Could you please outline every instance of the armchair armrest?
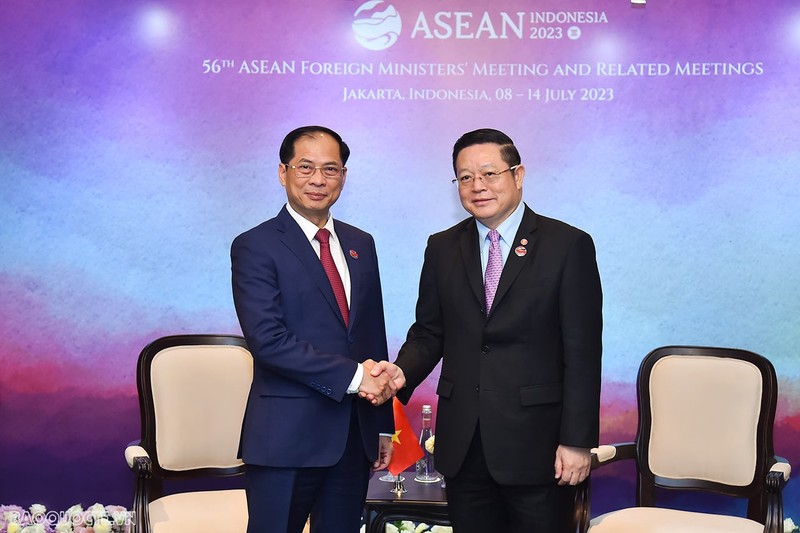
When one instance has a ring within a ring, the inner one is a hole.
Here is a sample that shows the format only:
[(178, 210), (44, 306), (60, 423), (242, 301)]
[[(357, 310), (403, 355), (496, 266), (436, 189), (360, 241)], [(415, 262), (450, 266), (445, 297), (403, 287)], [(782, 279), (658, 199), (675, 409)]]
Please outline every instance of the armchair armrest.
[(791, 473), (791, 465), (784, 457), (774, 456), (776, 463), (770, 468), (770, 472), (778, 472), (782, 474), (785, 482), (789, 481)]
[[(591, 495), (590, 487), (591, 473), (584, 481), (577, 485), (576, 489), (571, 527), (571, 530), (577, 533), (586, 533), (589, 527)], [(626, 459), (634, 459), (636, 451), (634, 442), (627, 442), (610, 445), (603, 445), (591, 449), (591, 467), (592, 471), (602, 466)]]
[(635, 459), (636, 455), (635, 443), (631, 442), (626, 442), (614, 444), (604, 445), (592, 449), (592, 470), (605, 465), (614, 463), (621, 460), (631, 459)]
[(149, 482), (152, 475), (152, 461), (145, 449), (138, 445), (138, 441), (128, 445), (125, 450), (125, 457), (129, 467), (132, 469), (136, 477), (134, 498), (132, 507), (134, 522), (134, 533), (150, 533), (149, 509), (150, 493), (150, 487)]
[[(138, 442), (133, 442), (126, 447), (125, 452), (125, 458), (129, 467), (138, 473), (138, 466), (146, 464), (152, 464), (149, 455), (145, 449), (138, 445)], [(138, 459), (146, 459), (145, 461), (137, 460)]]
[(775, 456), (776, 461), (771, 467), (766, 476), (766, 508), (765, 527), (764, 531), (768, 533), (781, 533), (783, 530), (783, 510), (782, 491), (789, 480), (791, 472), (791, 464), (784, 458)]

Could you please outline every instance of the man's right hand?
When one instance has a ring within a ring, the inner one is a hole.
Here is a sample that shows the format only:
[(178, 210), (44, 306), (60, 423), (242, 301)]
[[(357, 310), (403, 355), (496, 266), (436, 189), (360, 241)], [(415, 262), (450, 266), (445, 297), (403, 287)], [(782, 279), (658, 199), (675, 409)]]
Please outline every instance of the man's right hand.
[(379, 405), (390, 399), (395, 395), (398, 388), (395, 382), (390, 375), (382, 371), (374, 371), (375, 367), (379, 364), (372, 360), (368, 359), (362, 363), (364, 370), (361, 382), (359, 386), (359, 397), (368, 399), (373, 405)]
[(359, 388), (359, 396), (369, 401), (374, 405), (379, 405), (395, 395), (397, 391), (405, 386), (406, 380), (402, 369), (398, 366), (388, 361), (383, 361), (375, 362), (370, 360), (371, 365), (364, 364), (365, 374), (369, 373), (373, 378), (380, 379), (385, 378), (389, 380), (388, 390), (391, 390), (391, 394), (387, 397), (383, 398), (382, 396), (374, 394), (367, 390)]

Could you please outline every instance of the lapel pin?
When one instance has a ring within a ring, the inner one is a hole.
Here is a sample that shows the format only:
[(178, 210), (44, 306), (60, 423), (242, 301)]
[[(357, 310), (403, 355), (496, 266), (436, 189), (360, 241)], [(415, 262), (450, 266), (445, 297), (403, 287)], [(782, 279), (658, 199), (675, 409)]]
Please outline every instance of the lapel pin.
[(519, 246), (515, 248), (515, 253), (518, 257), (522, 257), (526, 255), (527, 253), (527, 249), (523, 246)]
[(354, 259), (358, 259), (358, 254), (355, 250), (351, 249), (349, 251), (349, 255)]
[(526, 238), (522, 238), (524, 239), (521, 239), (520, 244), (524, 246), (528, 244), (528, 240)]

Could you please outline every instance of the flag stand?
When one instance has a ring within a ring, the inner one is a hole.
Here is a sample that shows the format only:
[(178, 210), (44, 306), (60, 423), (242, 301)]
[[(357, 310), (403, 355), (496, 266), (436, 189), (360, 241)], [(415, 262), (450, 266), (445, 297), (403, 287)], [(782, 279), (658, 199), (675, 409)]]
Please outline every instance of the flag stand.
[(395, 483), (394, 487), (389, 491), (397, 495), (400, 495), (408, 491), (404, 488), (403, 482), (404, 478), (401, 476), (396, 476)]

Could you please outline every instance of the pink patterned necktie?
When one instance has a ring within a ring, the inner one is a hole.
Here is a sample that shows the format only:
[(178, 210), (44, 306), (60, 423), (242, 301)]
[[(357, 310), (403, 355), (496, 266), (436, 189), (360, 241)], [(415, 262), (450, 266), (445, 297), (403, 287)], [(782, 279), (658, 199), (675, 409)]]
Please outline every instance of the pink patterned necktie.
[(489, 255), (485, 273), (485, 284), (484, 282), (486, 305), (486, 314), (489, 315), (502, 271), (502, 254), (500, 244), (500, 233), (496, 230), (490, 230), (488, 234), (490, 241)]
[(330, 237), (330, 231), (322, 227), (316, 234), (315, 237), (320, 244), (320, 260), (330, 283), (345, 324), (348, 325), (349, 317), (349, 310), (343, 283), (330, 251), (329, 239)]

